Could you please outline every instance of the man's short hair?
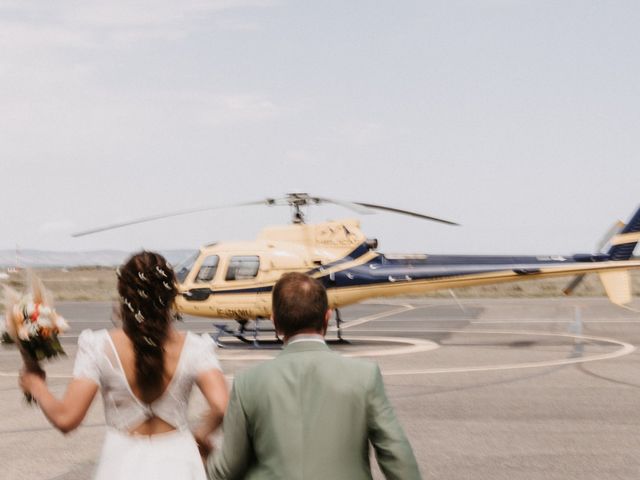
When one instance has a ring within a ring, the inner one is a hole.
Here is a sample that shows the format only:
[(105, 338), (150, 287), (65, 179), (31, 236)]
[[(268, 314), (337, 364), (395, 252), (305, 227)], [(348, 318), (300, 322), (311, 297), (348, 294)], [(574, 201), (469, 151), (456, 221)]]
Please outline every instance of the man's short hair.
[(283, 275), (274, 286), (272, 297), (272, 309), (277, 328), (279, 332), (289, 337), (303, 330), (313, 329), (317, 332), (322, 333), (325, 315), (328, 309), (327, 293), (323, 285), (317, 280), (303, 273), (291, 272)]

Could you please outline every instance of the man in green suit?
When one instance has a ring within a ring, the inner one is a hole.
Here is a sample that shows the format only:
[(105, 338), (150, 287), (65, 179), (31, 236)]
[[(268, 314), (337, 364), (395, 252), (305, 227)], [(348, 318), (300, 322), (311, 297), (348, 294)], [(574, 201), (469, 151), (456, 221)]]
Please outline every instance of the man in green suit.
[(331, 312), (328, 307), (326, 291), (320, 282), (300, 273), (289, 273), (282, 276), (273, 289), (273, 319), (276, 329), (284, 338), (286, 345), (281, 354), (272, 360), (247, 370), (236, 376), (223, 426), (224, 435), (223, 448), (209, 459), (208, 472), (211, 479), (359, 480), (371, 478), (369, 458), (369, 444), (373, 446), (379, 466), (388, 479), (412, 480), (421, 478), (411, 447), (386, 396), (380, 371), (375, 363), (345, 358), (329, 350), (324, 340)]

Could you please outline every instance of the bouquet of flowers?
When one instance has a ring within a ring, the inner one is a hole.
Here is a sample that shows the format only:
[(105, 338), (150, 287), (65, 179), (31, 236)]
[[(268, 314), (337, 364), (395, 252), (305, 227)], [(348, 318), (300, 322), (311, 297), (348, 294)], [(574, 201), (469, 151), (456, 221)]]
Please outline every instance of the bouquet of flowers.
[[(66, 354), (63, 349), (58, 338), (59, 334), (68, 329), (68, 325), (62, 316), (58, 315), (52, 305), (52, 299), (39, 278), (31, 274), (31, 291), (22, 295), (10, 288), (5, 286), (5, 315), (4, 330), (2, 334), (2, 341), (16, 344), (21, 354), (26, 370), (41, 375), (44, 379), (45, 373), (38, 362)], [(28, 402), (33, 402), (29, 394), (24, 395)]]

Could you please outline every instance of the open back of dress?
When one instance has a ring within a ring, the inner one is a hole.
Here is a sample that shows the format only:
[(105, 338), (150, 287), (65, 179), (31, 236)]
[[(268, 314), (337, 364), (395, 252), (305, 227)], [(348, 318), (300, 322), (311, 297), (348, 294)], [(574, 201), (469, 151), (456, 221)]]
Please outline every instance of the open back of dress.
[[(136, 478), (172, 479), (177, 478), (200, 480), (206, 478), (194, 439), (189, 430), (187, 413), (189, 396), (199, 374), (214, 369), (221, 369), (216, 356), (214, 344), (210, 337), (187, 333), (174, 374), (162, 395), (147, 405), (135, 396), (128, 382), (121, 362), (108, 330), (84, 330), (78, 340), (78, 348), (73, 373), (74, 378), (86, 378), (98, 384), (101, 391), (108, 430), (96, 478), (113, 480)], [(173, 432), (147, 436), (128, 434), (137, 427), (155, 416), (177, 429)]]

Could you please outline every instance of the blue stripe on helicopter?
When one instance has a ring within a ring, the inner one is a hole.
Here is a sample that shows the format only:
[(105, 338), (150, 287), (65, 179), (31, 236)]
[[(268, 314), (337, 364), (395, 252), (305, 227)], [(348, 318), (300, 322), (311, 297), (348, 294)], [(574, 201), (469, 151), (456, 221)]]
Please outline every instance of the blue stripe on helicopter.
[(587, 262), (598, 262), (608, 260), (608, 255), (600, 254), (580, 254), (571, 256), (496, 256), (432, 255), (421, 258), (409, 257), (394, 259), (381, 255), (373, 259), (368, 263), (337, 272), (322, 278), (323, 282), (328, 288), (337, 287), (356, 287), (376, 284), (440, 279), (506, 271), (511, 271), (519, 275), (525, 275), (538, 273), (541, 267), (549, 267)]
[(363, 242), (351, 252), (344, 257), (340, 259), (330, 263), (324, 264), (306, 272), (308, 275), (312, 275), (323, 272), (323, 271), (338, 265), (352, 261), (356, 259), (369, 252), (370, 250), (369, 246)]
[[(327, 288), (356, 287), (385, 283), (406, 282), (416, 280), (432, 280), (503, 271), (511, 271), (520, 275), (537, 274), (542, 267), (588, 262), (598, 262), (608, 260), (608, 255), (600, 254), (582, 254), (570, 256), (506, 256), (426, 255), (422, 258), (408, 257), (395, 259), (386, 257), (381, 254), (365, 264), (317, 277)], [(226, 290), (210, 290), (210, 294), (238, 294), (265, 293), (273, 290), (273, 284), (260, 287), (254, 287)], [(328, 268), (350, 261), (368, 251), (367, 246), (363, 252), (362, 245), (342, 259), (306, 272), (310, 274), (319, 273)]]

